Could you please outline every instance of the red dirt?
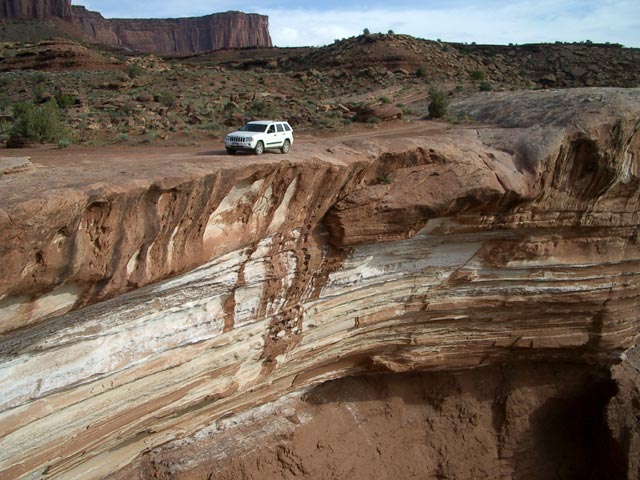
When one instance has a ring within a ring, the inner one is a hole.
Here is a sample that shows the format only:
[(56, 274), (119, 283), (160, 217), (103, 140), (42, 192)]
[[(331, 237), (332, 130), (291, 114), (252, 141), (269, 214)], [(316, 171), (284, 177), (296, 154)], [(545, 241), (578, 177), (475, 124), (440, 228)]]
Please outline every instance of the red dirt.
[[(291, 408), (274, 412), (269, 420), (258, 425), (240, 425), (221, 435), (220, 442), (235, 441), (235, 447), (222, 458), (217, 453), (194, 468), (184, 468), (192, 454), (204, 459), (208, 453), (189, 451), (198, 445), (166, 451), (161, 448), (145, 456), (135, 469), (120, 478), (248, 480), (309, 478), (314, 479), (522, 479), (611, 479), (634, 478), (639, 466), (632, 447), (640, 440), (639, 420), (628, 415), (632, 402), (640, 401), (638, 374), (628, 365), (616, 366), (612, 378), (608, 369), (568, 364), (539, 364), (495, 367), (452, 373), (448, 372), (352, 377), (326, 383), (314, 388)], [(292, 428), (273, 431), (273, 425), (284, 416)]]

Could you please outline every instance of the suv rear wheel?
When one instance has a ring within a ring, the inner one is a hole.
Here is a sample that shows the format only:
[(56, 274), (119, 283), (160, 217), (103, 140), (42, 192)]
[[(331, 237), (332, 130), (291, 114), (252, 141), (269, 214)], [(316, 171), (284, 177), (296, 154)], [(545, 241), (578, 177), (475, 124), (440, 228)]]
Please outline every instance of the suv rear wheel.
[(290, 142), (289, 140), (285, 140), (280, 150), (281, 152), (281, 153), (285, 154), (289, 152), (290, 148)]
[(259, 141), (256, 145), (254, 151), (256, 155), (261, 155), (264, 151), (264, 143), (261, 141)]

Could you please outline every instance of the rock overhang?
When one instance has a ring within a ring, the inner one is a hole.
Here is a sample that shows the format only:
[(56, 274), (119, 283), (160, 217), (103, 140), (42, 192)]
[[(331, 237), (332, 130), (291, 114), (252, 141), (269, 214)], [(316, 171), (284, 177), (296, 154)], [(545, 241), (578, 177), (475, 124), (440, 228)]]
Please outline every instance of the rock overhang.
[[(85, 189), (42, 192), (67, 202), (8, 203), (0, 220), (11, 241), (0, 252), (8, 269), (2, 287), (4, 334), (0, 349), (4, 385), (0, 418), (4, 435), (0, 469), (9, 476), (46, 471), (54, 475), (103, 476), (125, 466), (145, 450), (194, 434), (218, 418), (333, 378), (359, 373), (457, 369), (531, 360), (612, 363), (637, 340), (640, 249), (638, 242), (638, 90), (619, 93), (636, 101), (621, 111), (616, 106), (618, 93), (600, 92), (599, 114), (580, 112), (594, 92), (572, 93), (575, 115), (561, 125), (523, 124), (463, 127), (435, 135), (429, 129), (339, 141), (329, 151), (308, 153), (317, 160), (295, 157), (246, 165), (188, 165), (190, 176), (159, 168), (160, 181), (136, 179), (115, 185), (106, 180)], [(553, 109), (555, 94), (514, 94), (512, 102), (546, 101)], [(490, 111), (490, 100), (480, 99), (477, 106)]]

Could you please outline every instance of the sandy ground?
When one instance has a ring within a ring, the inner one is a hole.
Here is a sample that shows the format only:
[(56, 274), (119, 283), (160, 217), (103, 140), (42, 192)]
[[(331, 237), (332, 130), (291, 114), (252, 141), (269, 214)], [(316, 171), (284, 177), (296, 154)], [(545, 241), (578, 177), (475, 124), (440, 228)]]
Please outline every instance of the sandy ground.
[(4, 175), (0, 179), (0, 208), (8, 208), (13, 205), (45, 196), (47, 191), (88, 186), (103, 183), (124, 186), (133, 181), (154, 181), (175, 177), (195, 176), (207, 174), (220, 168), (246, 167), (251, 164), (258, 165), (284, 161), (294, 163), (317, 159), (338, 163), (344, 163), (354, 159), (362, 160), (362, 153), (348, 145), (374, 138), (389, 141), (441, 133), (452, 126), (441, 122), (421, 121), (414, 124), (396, 120), (378, 128), (364, 127), (341, 136), (331, 136), (317, 137), (307, 134), (295, 136), (295, 142), (289, 154), (284, 155), (277, 151), (269, 151), (261, 156), (246, 154), (228, 155), (219, 139), (198, 147), (127, 146), (86, 147), (74, 146), (67, 149), (61, 149), (54, 145), (44, 145), (23, 149), (0, 149), (0, 157), (28, 157), (35, 168), (28, 172)]

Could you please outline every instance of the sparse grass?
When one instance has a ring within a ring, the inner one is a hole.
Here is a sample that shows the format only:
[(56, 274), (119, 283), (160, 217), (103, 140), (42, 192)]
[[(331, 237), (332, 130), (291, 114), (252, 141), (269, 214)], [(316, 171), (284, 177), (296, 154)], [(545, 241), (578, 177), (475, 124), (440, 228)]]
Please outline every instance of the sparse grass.
[(379, 98), (379, 101), (383, 104), (389, 104), (391, 103), (391, 99), (388, 98), (390, 97), (384, 96), (383, 96)]
[(401, 109), (404, 115), (415, 115), (416, 113), (416, 111), (414, 109), (407, 105), (400, 103), (399, 102), (396, 106)]
[(471, 124), (478, 123), (477, 119), (474, 116), (467, 113), (448, 113), (446, 118), (447, 122), (451, 123), (455, 125), (462, 123), (467, 124)]

